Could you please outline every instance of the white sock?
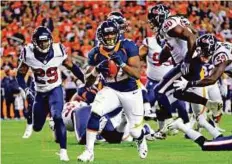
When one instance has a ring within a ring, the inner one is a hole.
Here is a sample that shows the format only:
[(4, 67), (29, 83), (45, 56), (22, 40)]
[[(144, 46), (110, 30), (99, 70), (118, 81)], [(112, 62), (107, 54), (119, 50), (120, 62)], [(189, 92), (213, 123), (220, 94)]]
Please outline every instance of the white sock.
[(60, 149), (60, 153), (67, 153), (67, 150), (65, 149)]
[(94, 144), (96, 139), (97, 133), (97, 132), (89, 130), (87, 130), (86, 135), (86, 149), (91, 152), (93, 152), (94, 148)]
[(214, 138), (218, 137), (218, 136), (222, 134), (217, 130), (217, 129), (207, 122), (204, 116), (202, 115), (201, 114), (198, 118), (199, 122), (199, 124), (207, 130), (213, 137)]
[(185, 124), (181, 123), (180, 123), (178, 124), (177, 125), (178, 129), (185, 133), (187, 136), (193, 140), (195, 140), (201, 136), (202, 136), (199, 132), (195, 131)]

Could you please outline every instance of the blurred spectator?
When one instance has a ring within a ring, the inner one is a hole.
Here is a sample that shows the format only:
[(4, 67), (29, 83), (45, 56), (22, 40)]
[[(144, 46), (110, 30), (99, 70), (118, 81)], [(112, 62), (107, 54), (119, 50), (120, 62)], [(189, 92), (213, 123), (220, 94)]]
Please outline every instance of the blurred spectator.
[(146, 24), (147, 10), (152, 6), (158, 3), (163, 3), (170, 7), (172, 14), (182, 14), (189, 18), (196, 30), (199, 30), (199, 34), (203, 34), (209, 32), (214, 33), (221, 39), (231, 41), (232, 17), (232, 9), (231, 11), (232, 2), (226, 1), (190, 1), (178, 2), (174, 1), (156, 2), (140, 0), (136, 1), (75, 1), (69, 1), (67, 2), (57, 1), (52, 2), (48, 1), (33, 1), (29, 2), (25, 1), (9, 2), (1, 2), (2, 8), (2, 43), (1, 48), (4, 55), (17, 55), (16, 45), (7, 44), (9, 38), (14, 38), (15, 33), (23, 34), (25, 37), (26, 43), (30, 42), (32, 32), (36, 26), (43, 25), (49, 27), (52, 32), (53, 30), (54, 42), (61, 42), (66, 46), (69, 53), (77, 52), (85, 57), (87, 53), (93, 46), (93, 41), (95, 37), (95, 32), (98, 25), (101, 21), (105, 20), (110, 11), (119, 10), (120, 9), (130, 24), (130, 31), (126, 34), (128, 38), (135, 40), (139, 45), (143, 38), (152, 34)]
[(4, 96), (6, 103), (6, 118), (9, 119), (11, 118), (10, 113), (11, 105), (14, 105), (14, 94), (16, 94), (20, 92), (18, 83), (17, 83), (16, 79), (16, 75), (13, 71), (12, 69), (11, 71), (9, 67), (5, 67), (5, 76), (2, 81), (1, 84), (1, 88), (3, 88), (4, 89), (5, 97)]

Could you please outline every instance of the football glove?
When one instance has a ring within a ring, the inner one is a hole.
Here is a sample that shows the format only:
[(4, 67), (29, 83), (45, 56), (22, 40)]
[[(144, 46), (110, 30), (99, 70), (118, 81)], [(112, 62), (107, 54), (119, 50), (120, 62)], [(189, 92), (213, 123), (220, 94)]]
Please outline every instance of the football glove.
[(34, 96), (33, 92), (30, 88), (26, 88), (25, 90), (26, 98), (27, 98), (29, 102), (33, 102), (35, 97)]
[(181, 80), (175, 80), (173, 84), (173, 85), (176, 89), (177, 90), (185, 91), (186, 90), (190, 87), (192, 87), (190, 85), (191, 83), (185, 79), (186, 78), (181, 77)]
[(101, 62), (96, 66), (96, 71), (100, 73), (101, 72), (102, 73), (106, 73), (107, 71), (107, 74), (109, 70), (108, 65), (108, 60), (106, 60), (108, 59), (104, 60)]
[(121, 54), (123, 54), (124, 55), (122, 51), (120, 50), (116, 52), (114, 52), (111, 56), (111, 60), (113, 60), (119, 67), (123, 67), (127, 64), (126, 63), (125, 64), (122, 58), (121, 59)]
[(181, 69), (180, 67), (182, 75), (187, 75), (189, 73), (190, 63), (184, 62), (181, 63)]

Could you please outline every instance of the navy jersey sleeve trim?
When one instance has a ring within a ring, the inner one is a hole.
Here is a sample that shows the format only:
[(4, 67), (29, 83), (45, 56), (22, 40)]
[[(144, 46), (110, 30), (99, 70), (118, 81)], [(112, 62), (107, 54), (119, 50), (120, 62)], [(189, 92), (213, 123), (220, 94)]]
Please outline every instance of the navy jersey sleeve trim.
[(65, 55), (64, 48), (62, 45), (63, 44), (59, 44), (62, 54), (63, 57)]

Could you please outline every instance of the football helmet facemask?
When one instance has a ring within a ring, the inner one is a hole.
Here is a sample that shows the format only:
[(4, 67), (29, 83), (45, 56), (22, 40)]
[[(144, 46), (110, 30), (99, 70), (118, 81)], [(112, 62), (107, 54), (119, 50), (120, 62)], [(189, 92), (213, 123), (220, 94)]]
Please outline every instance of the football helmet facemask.
[(210, 34), (205, 34), (201, 36), (196, 40), (196, 45), (198, 52), (197, 51), (198, 55), (198, 56), (211, 57), (214, 53), (216, 49), (217, 41), (216, 37), (214, 35)]
[(155, 6), (150, 9), (148, 13), (148, 22), (150, 25), (153, 31), (157, 32), (161, 27), (163, 23), (165, 20), (166, 19), (170, 16), (170, 12), (168, 8), (168, 7), (165, 6), (161, 4), (159, 4)]
[(110, 50), (113, 49), (119, 40), (119, 34), (120, 36), (119, 27), (114, 21), (108, 20), (109, 21), (105, 21), (98, 27), (97, 32), (97, 38), (104, 47)]
[(32, 38), (32, 42), (36, 50), (37, 50), (42, 53), (48, 53), (48, 51), (49, 51), (53, 41), (52, 38), (52, 37), (51, 33), (49, 29), (43, 26), (39, 26), (41, 27), (36, 28), (33, 34)]

